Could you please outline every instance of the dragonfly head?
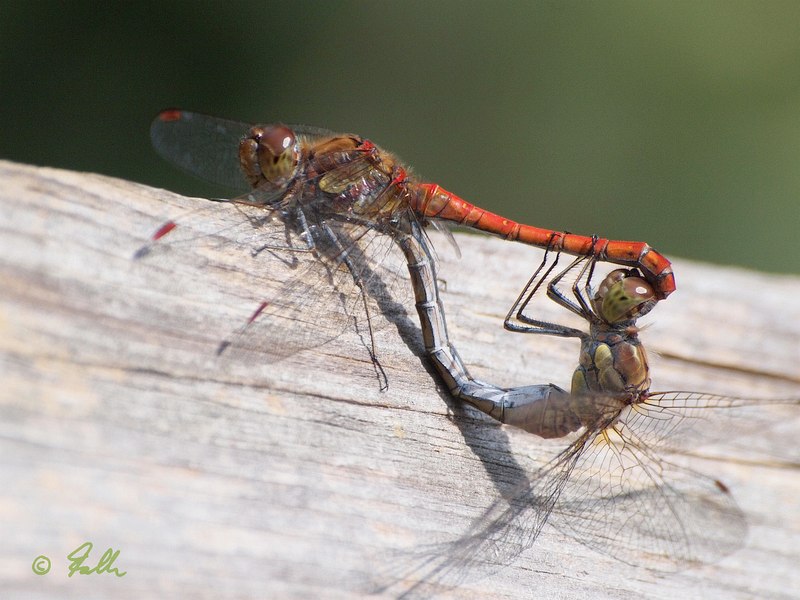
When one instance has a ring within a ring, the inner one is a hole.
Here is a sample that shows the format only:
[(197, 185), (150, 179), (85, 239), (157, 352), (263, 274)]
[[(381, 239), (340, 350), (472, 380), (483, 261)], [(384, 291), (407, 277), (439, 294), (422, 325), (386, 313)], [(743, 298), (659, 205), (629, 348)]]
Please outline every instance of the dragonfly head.
[(656, 304), (657, 300), (654, 288), (642, 277), (636, 269), (616, 269), (608, 274), (601, 283), (592, 300), (594, 310), (606, 323), (613, 325), (618, 325), (628, 321), (632, 321), (648, 313)]
[(272, 187), (279, 188), (285, 187), (296, 175), (298, 168), (300, 156), (299, 144), (293, 131), (285, 125), (253, 126), (239, 143), (239, 158), (241, 167), (250, 184), (255, 188), (267, 184)]

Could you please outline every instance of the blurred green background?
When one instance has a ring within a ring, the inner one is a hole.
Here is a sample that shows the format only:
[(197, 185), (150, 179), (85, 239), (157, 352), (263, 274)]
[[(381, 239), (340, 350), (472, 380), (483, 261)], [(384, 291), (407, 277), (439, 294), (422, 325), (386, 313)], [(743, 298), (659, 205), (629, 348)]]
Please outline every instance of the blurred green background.
[(403, 157), (419, 174), (487, 208), (531, 224), (616, 238), (646, 240), (664, 253), (779, 272), (800, 272), (800, 2), (424, 2), (33, 2), (0, 4), (0, 158), (105, 173), (190, 194), (212, 193), (160, 160), (149, 147), (148, 124), (159, 109), (175, 106), (252, 122), (298, 122), (362, 134)]

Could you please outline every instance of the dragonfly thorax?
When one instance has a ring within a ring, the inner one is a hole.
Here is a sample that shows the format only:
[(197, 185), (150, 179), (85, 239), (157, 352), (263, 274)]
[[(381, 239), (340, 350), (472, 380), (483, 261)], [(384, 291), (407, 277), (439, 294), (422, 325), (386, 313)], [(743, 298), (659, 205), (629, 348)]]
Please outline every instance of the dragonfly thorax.
[(591, 300), (596, 319), (591, 319), (591, 333), (583, 339), (578, 369), (573, 374), (572, 393), (608, 392), (640, 393), (648, 390), (650, 385), (649, 367), (645, 350), (638, 338), (639, 329), (635, 324), (636, 319), (649, 311), (656, 304), (655, 293), (652, 286), (640, 276), (637, 270), (617, 269), (607, 274)]
[(608, 331), (587, 337), (582, 344), (579, 363), (573, 374), (571, 388), (573, 394), (592, 392), (613, 392), (640, 393), (648, 390), (650, 385), (649, 366), (645, 350), (636, 333), (627, 331)]

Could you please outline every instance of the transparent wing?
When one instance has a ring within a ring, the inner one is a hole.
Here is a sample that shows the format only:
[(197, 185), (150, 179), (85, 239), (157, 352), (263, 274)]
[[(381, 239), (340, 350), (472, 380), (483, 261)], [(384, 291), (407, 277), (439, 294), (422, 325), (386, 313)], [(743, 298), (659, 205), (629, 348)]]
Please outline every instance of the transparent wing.
[[(175, 278), (175, 263), (194, 264), (193, 276), (198, 270), (208, 272), (210, 286), (222, 278), (232, 278), (243, 310), (238, 321), (231, 322), (226, 330), (217, 332), (216, 349), (226, 356), (240, 356), (253, 363), (274, 362), (302, 350), (327, 343), (352, 327), (369, 344), (370, 328), (380, 328), (388, 322), (379, 315), (399, 318), (409, 305), (410, 292), (406, 267), (390, 236), (347, 221), (325, 220), (326, 232), (313, 225), (309, 230), (313, 238), (313, 252), (307, 239), (308, 232), (298, 226), (293, 212), (226, 202), (209, 202), (207, 206), (176, 218), (172, 231), (147, 245), (137, 253), (145, 269), (162, 270)], [(196, 280), (173, 281), (169, 282), (178, 294), (197, 289)], [(186, 326), (178, 314), (164, 317), (180, 330)], [(247, 281), (242, 281), (236, 272), (246, 273)]]
[[(689, 391), (650, 392), (644, 401), (631, 406), (626, 422), (631, 430), (635, 431), (640, 443), (653, 450), (679, 453), (706, 445), (735, 438), (739, 436), (760, 435), (770, 431), (776, 424), (776, 413), (770, 409), (782, 407), (800, 407), (800, 398), (764, 399), (741, 398)], [(800, 450), (795, 449), (794, 457), (800, 461)], [(795, 411), (794, 418), (799, 417)]]
[[(328, 221), (327, 226), (335, 239), (316, 238), (314, 254), (306, 253), (297, 274), (285, 282), (268, 298), (264, 296), (248, 322), (225, 343), (225, 352), (263, 356), (276, 360), (305, 349), (325, 344), (349, 329), (359, 334), (368, 351), (372, 352), (371, 334), (389, 324), (408, 318), (408, 310), (412, 303), (406, 268), (391, 238), (370, 229), (343, 222)], [(271, 249), (270, 254), (276, 258), (282, 253)]]
[[(657, 452), (657, 447), (649, 442), (664, 440), (679, 432), (686, 423), (693, 425), (691, 409), (684, 415), (680, 407), (675, 407), (669, 435), (653, 436), (663, 422), (651, 417), (636, 404), (624, 407), (610, 425), (587, 431), (547, 466), (531, 475), (529, 482), (520, 486), (507, 503), (498, 499), (496, 505), (503, 508), (487, 528), (497, 540), (493, 545), (503, 562), (512, 560), (520, 550), (530, 546), (546, 521), (584, 544), (630, 564), (669, 571), (714, 561), (739, 548), (747, 531), (744, 517), (726, 487), (717, 480), (692, 470)], [(590, 396), (577, 401), (592, 406), (605, 402), (602, 396)], [(610, 409), (615, 399), (612, 395), (606, 404)]]
[(462, 584), (489, 576), (510, 564), (525, 550), (533, 545), (554, 507), (563, 488), (567, 483), (584, 446), (593, 434), (587, 431), (550, 462), (519, 483), (508, 497), (497, 499), (476, 519), (465, 533), (453, 540), (416, 545), (412, 551), (399, 551), (383, 558), (373, 585), (375, 591), (390, 591), (403, 597), (430, 597), (458, 587)]
[(150, 131), (152, 145), (163, 158), (195, 176), (243, 193), (249, 187), (241, 171), (238, 154), (240, 141), (251, 126), (243, 123), (180, 110), (166, 110), (159, 114), (152, 123)]
[[(620, 396), (597, 395), (574, 397), (572, 411), (580, 415), (602, 414), (597, 427), (586, 430), (550, 462), (533, 472), (504, 498), (498, 498), (461, 537), (453, 541), (431, 544), (395, 560), (385, 580), (392, 583), (409, 582), (412, 589), (426, 593), (490, 575), (513, 562), (522, 552), (533, 545), (547, 522), (589, 547), (632, 565), (663, 571), (673, 571), (715, 561), (739, 548), (747, 531), (746, 519), (724, 484), (676, 462), (682, 457), (665, 457), (655, 451), (687, 427), (686, 439), (694, 438), (706, 420), (741, 407), (737, 401), (699, 394), (674, 397), (664, 394), (665, 411), (629, 404), (620, 409)], [(720, 411), (693, 406), (698, 403), (716, 408)]]
[[(242, 174), (239, 159), (239, 142), (253, 125), (250, 124), (177, 109), (170, 109), (161, 112), (152, 122), (150, 132), (152, 144), (158, 153), (165, 159), (193, 175), (213, 183), (224, 186), (241, 193), (250, 188)], [(316, 138), (337, 135), (325, 129), (301, 125), (289, 125), (297, 134), (311, 138)]]
[[(744, 516), (726, 487), (718, 481), (659, 456), (643, 443), (636, 430), (636, 423), (629, 423), (624, 414), (616, 424), (597, 435), (580, 455), (570, 477), (564, 485), (550, 519), (551, 524), (587, 546), (612, 555), (622, 562), (659, 570), (672, 571), (715, 561), (735, 550), (741, 545), (747, 530)], [(527, 491), (521, 495), (524, 500), (528, 495)]]

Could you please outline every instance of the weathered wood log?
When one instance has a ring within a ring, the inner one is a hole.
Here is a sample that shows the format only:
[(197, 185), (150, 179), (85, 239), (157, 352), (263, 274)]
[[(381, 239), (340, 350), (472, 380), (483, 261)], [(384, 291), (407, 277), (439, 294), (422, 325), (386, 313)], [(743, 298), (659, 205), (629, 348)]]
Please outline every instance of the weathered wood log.
[[(160, 223), (204, 202), (108, 177), (0, 162), (0, 457), (0, 589), (3, 597), (169, 597), (218, 598), (359, 597), (383, 553), (442, 534), (457, 537), (532, 459), (554, 453), (559, 446), (497, 424), (473, 410), (453, 404), (425, 362), (415, 315), (376, 330), (379, 359), (388, 376), (389, 389), (382, 392), (362, 336), (349, 329), (333, 340), (274, 362), (216, 356), (217, 344), (246, 319), (264, 295), (266, 259), (224, 245), (195, 254), (189, 249), (164, 262), (133, 261), (133, 254)], [(703, 597), (795, 597), (800, 586), (800, 459), (794, 443), (800, 431), (795, 407), (768, 407), (776, 426), (747, 438), (726, 440), (698, 454), (696, 467), (725, 482), (748, 517), (751, 532), (740, 550), (714, 564), (662, 577), (615, 562), (613, 543), (604, 556), (553, 529), (547, 527), (534, 546), (496, 575), (450, 591), (450, 597)], [(677, 260), (675, 264), (679, 291), (656, 308), (642, 337), (653, 353), (653, 389), (689, 389), (751, 397), (800, 396), (800, 279)], [(463, 259), (453, 259), (444, 240), (431, 234), (441, 256), (440, 274), (451, 337), (475, 376), (505, 386), (552, 382), (567, 387), (578, 352), (577, 342), (504, 332), (502, 316), (542, 256), (537, 250), (486, 237), (458, 235)], [(88, 540), (95, 546), (84, 566), (96, 566), (106, 547), (121, 551), (112, 565), (127, 574), (68, 575), (67, 555)], [(31, 565), (39, 554), (50, 558), (49, 574), (37, 577)], [(558, 320), (563, 309), (553, 306), (548, 316)]]

